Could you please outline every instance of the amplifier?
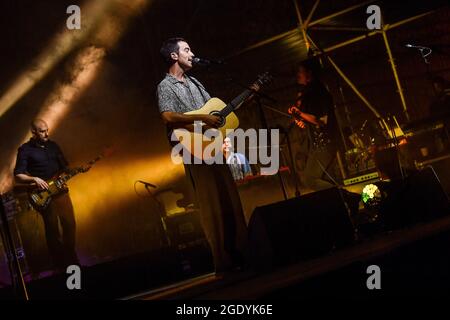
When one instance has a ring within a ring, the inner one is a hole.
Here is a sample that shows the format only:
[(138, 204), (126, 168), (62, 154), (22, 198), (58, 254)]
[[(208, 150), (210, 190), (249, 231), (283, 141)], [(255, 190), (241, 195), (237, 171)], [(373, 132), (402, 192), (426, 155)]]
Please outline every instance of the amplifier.
[(185, 212), (170, 215), (162, 218), (163, 225), (169, 245), (183, 249), (190, 246), (195, 246), (203, 243), (206, 239), (202, 228), (200, 222), (197, 210), (190, 210)]
[[(17, 200), (12, 192), (8, 192), (0, 195), (0, 213), (1, 217), (0, 222), (0, 229), (2, 244), (0, 247), (0, 251), (4, 251), (0, 259), (0, 278), (3, 278), (8, 262), (13, 267), (14, 277), (22, 277), (22, 274), (29, 272), (28, 264), (19, 229), (18, 228), (16, 220), (18, 214), (21, 210)], [(14, 253), (17, 259), (14, 261)], [(19, 264), (15, 266), (15, 261)]]
[(379, 173), (377, 172), (374, 172), (370, 173), (355, 177), (344, 180), (344, 185), (346, 186), (355, 184), (374, 179), (378, 179), (379, 177)]

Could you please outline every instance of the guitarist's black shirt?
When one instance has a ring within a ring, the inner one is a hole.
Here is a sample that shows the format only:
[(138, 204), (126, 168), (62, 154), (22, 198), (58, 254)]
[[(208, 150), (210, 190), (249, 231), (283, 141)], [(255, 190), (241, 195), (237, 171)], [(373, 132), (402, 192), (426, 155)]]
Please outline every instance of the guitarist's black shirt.
[(66, 169), (68, 164), (59, 146), (53, 141), (49, 140), (41, 145), (37, 143), (34, 139), (31, 139), (19, 147), (14, 171), (14, 175), (21, 174), (25, 174), (47, 180), (62, 172)]
[(334, 106), (332, 97), (324, 85), (319, 81), (313, 81), (304, 88), (301, 95), (301, 105), (300, 109), (304, 112), (316, 116), (316, 118), (321, 118), (327, 115), (327, 123), (325, 126), (318, 128), (313, 125), (308, 125), (308, 130), (309, 136), (313, 145), (317, 144), (323, 147), (335, 144), (338, 139), (338, 130), (336, 117), (334, 111)]

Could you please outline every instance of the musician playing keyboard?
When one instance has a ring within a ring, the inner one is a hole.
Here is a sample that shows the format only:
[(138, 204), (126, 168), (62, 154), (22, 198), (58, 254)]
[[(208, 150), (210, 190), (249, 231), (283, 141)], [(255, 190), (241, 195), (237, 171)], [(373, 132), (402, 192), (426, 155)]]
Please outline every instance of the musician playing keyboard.
[[(244, 264), (248, 246), (246, 225), (237, 188), (226, 164), (207, 164), (203, 162), (199, 164), (191, 163), (184, 163), (186, 175), (189, 177), (194, 188), (197, 202), (200, 209), (200, 220), (212, 251), (216, 273), (222, 273), (236, 270)], [(167, 72), (164, 79), (159, 83), (157, 90), (158, 104), (161, 118), (166, 123), (169, 142), (173, 129), (184, 128), (192, 131), (194, 121), (203, 121), (207, 127), (214, 128), (220, 126), (220, 117), (213, 115), (205, 114), (187, 115), (186, 112), (200, 109), (211, 97), (200, 82), (186, 73), (192, 68), (194, 55), (188, 43), (183, 38), (172, 38), (165, 41), (162, 46), (160, 52), (167, 65)]]
[(248, 176), (252, 174), (251, 168), (249, 163), (247, 159), (244, 154), (233, 152), (233, 146), (229, 137), (226, 137), (223, 142), (222, 149), (225, 160), (229, 167), (233, 177), (235, 181), (241, 180)]

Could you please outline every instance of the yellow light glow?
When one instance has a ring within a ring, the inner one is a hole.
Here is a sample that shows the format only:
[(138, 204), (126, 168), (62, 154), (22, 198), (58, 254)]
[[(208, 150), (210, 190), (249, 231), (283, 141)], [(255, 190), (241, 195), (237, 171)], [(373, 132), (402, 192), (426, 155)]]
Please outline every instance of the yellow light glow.
[(108, 48), (114, 47), (120, 38), (120, 37), (125, 31), (128, 25), (128, 21), (132, 18), (141, 13), (144, 8), (149, 5), (149, 1), (145, 0), (114, 0), (114, 6), (109, 7), (108, 18), (104, 20), (97, 30), (94, 37), (94, 42), (101, 46)]
[(86, 39), (90, 35), (97, 25), (100, 19), (104, 18), (105, 12), (113, 1), (106, 1), (90, 1), (88, 5), (82, 7), (81, 12), (83, 13), (82, 28), (79, 30), (70, 30), (64, 25), (60, 33), (50, 42), (45, 50), (31, 63), (30, 67), (17, 77), (10, 87), (5, 92), (0, 98), (0, 117), (22, 97), (37, 83), (41, 80), (68, 54), (78, 45)]
[(183, 165), (174, 165), (169, 155), (164, 154), (146, 159), (141, 159), (123, 163), (123, 161), (116, 161), (107, 158), (101, 161), (88, 172), (75, 177), (69, 181), (69, 187), (78, 223), (88, 223), (93, 214), (108, 214), (108, 208), (117, 207), (125, 201), (132, 201), (139, 196), (135, 194), (134, 187), (135, 180), (142, 180), (147, 181), (158, 186), (158, 190), (163, 189), (172, 184), (177, 179), (184, 175), (184, 169)]
[(56, 89), (50, 94), (40, 111), (37, 117), (45, 120), (50, 128), (54, 129), (57, 125), (70, 109), (70, 107), (80, 95), (89, 85), (94, 78), (105, 54), (104, 48), (89, 47), (82, 50), (75, 59), (74, 66), (69, 75), (72, 80), (69, 84), (58, 85)]
[(14, 168), (15, 160), (15, 156), (13, 156), (10, 161), (10, 165), (3, 168), (0, 173), (0, 194), (4, 193), (11, 189), (13, 184), (13, 177), (12, 172)]
[[(69, 108), (84, 90), (91, 82), (95, 75), (101, 63), (101, 60), (105, 53), (104, 49), (92, 47), (88, 47), (80, 52), (75, 61), (75, 68), (71, 70), (70, 78), (73, 79), (70, 83), (62, 85), (57, 85), (56, 89), (50, 94), (38, 115), (38, 118), (45, 119), (50, 128), (54, 129), (60, 121), (67, 113), (71, 109)], [(0, 192), (4, 192), (12, 187), (13, 183), (13, 177), (12, 172), (17, 154), (10, 154), (10, 166), (3, 169), (0, 175)], [(24, 142), (30, 138), (31, 134), (29, 132), (22, 140)]]
[[(151, 2), (147, 0), (103, 0), (101, 1), (91, 1), (80, 9), (83, 16), (81, 30), (68, 30), (65, 25), (62, 30), (50, 43), (47, 49), (42, 52), (34, 61), (29, 69), (23, 72), (13, 83), (0, 98), (0, 117), (35, 85), (47, 75), (63, 58), (84, 41), (89, 40), (98, 41), (106, 48), (111, 48), (115, 46), (126, 29), (129, 20), (136, 15)], [(50, 128), (54, 129), (68, 112), (71, 105), (89, 85), (94, 78), (97, 71), (105, 54), (105, 48), (89, 46), (81, 51), (75, 59), (74, 67), (71, 73), (71, 83), (57, 86), (47, 99), (38, 116), (46, 120)], [(12, 171), (14, 166), (16, 154), (9, 155), (10, 163), (9, 167), (4, 167), (0, 173), (0, 193), (7, 192), (13, 185)], [(22, 139), (23, 143), (30, 138), (30, 133)]]

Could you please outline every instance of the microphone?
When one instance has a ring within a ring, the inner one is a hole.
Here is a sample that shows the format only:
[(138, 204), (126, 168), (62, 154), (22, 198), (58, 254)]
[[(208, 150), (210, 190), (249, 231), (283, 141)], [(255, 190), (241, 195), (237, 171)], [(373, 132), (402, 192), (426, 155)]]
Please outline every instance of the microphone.
[(424, 49), (430, 49), (430, 48), (422, 46), (419, 46), (411, 44), (406, 44), (405, 47), (409, 48)]
[(157, 186), (150, 183), (144, 181), (138, 180), (138, 182), (143, 184), (147, 187), (149, 186), (155, 188), (157, 188)]
[(221, 65), (225, 63), (221, 60), (213, 60), (204, 58), (194, 57), (192, 61), (193, 64), (195, 65), (204, 66), (208, 66), (212, 64), (214, 64)]

